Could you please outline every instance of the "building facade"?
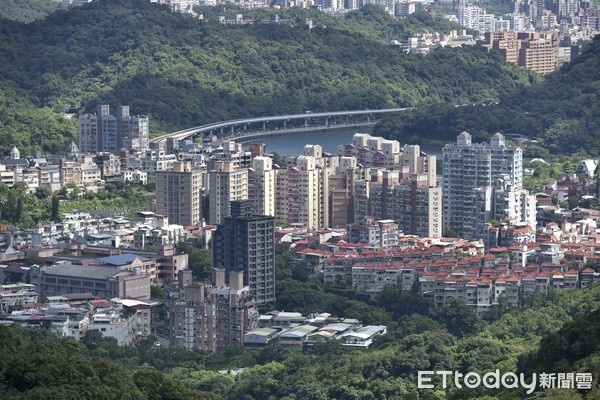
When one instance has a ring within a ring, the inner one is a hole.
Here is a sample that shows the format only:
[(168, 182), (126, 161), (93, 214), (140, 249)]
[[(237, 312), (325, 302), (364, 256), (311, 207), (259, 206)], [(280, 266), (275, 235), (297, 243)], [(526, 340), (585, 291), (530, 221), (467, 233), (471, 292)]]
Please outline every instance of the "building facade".
[(79, 149), (84, 153), (93, 153), (101, 151), (116, 151), (123, 148), (140, 152), (145, 151), (149, 146), (149, 119), (145, 116), (131, 116), (129, 113), (129, 106), (121, 106), (117, 107), (117, 116), (110, 115), (110, 105), (99, 105), (96, 114), (83, 114), (78, 116)]

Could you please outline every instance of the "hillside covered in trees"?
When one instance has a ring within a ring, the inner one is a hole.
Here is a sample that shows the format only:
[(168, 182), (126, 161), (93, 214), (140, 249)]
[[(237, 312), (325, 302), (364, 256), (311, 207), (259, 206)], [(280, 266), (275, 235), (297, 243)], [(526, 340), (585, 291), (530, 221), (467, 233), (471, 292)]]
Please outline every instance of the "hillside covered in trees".
[(375, 133), (392, 138), (398, 138), (405, 142), (420, 138), (450, 141), (454, 141), (457, 134), (465, 130), (471, 132), (479, 140), (487, 139), (496, 132), (513, 133), (539, 140), (542, 147), (555, 154), (569, 154), (578, 152), (594, 156), (600, 155), (600, 69), (600, 36), (596, 36), (592, 43), (583, 48), (582, 53), (560, 69), (549, 75), (541, 83), (520, 89), (503, 96), (498, 104), (481, 105), (458, 107), (448, 104), (423, 107), (401, 116), (391, 116), (376, 127)]
[(59, 0), (3, 0), (0, 4), (0, 17), (25, 23), (44, 18), (47, 15), (57, 10), (61, 7)]
[(98, 104), (130, 104), (132, 113), (149, 114), (154, 134), (225, 119), (293, 112), (415, 106), (444, 102), (452, 104), (494, 102), (502, 95), (535, 82), (540, 77), (503, 62), (500, 57), (477, 48), (440, 49), (425, 57), (405, 54), (397, 47), (385, 45), (376, 27), (397, 39), (428, 25), (450, 28), (454, 26), (421, 14), (398, 23), (373, 6), (321, 24), (317, 13), (313, 30), (293, 21), (304, 19), (306, 11), (286, 11), (290, 24), (270, 25), (222, 26), (215, 19), (201, 20), (188, 18), (145, 0), (99, 0), (92, 3), (51, 14), (45, 19), (26, 24), (3, 20), (0, 24), (0, 144), (0, 154), (15, 146), (27, 150), (33, 142), (52, 152), (74, 139), (76, 123), (61, 119), (62, 111), (71, 105), (90, 112)]

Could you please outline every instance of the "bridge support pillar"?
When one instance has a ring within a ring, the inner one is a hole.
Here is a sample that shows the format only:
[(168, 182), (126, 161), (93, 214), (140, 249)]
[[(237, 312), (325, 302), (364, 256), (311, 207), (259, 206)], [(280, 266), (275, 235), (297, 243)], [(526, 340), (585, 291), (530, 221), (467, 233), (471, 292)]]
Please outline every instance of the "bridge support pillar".
[(265, 131), (266, 129), (266, 122), (263, 122), (263, 126), (262, 130)]
[(233, 135), (234, 131), (234, 127), (232, 124), (231, 128), (231, 132)]
[(367, 122), (370, 122), (370, 115), (367, 115)]
[(283, 121), (283, 128), (286, 129), (287, 127), (287, 121)]
[(307, 127), (308, 125), (308, 119), (307, 117), (304, 121), (304, 127)]
[(223, 134), (223, 128), (220, 128), (220, 134)]
[(325, 120), (325, 126), (329, 126), (328, 119), (330, 118), (326, 117)]
[(347, 125), (349, 121), (349, 117), (347, 116), (345, 116), (345, 122)]
[(247, 124), (244, 124), (244, 128), (243, 128), (245, 132), (247, 129)]

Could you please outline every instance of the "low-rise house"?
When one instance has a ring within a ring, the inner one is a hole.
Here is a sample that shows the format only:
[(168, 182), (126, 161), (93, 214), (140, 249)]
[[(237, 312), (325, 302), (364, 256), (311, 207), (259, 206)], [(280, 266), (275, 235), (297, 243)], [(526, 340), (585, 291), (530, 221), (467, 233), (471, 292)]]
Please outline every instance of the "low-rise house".
[(369, 347), (373, 342), (373, 341), (376, 336), (385, 335), (387, 332), (387, 327), (382, 325), (377, 326), (366, 326), (344, 334), (341, 336), (343, 346), (351, 348), (365, 349)]
[(65, 303), (59, 303), (54, 305), (49, 306), (45, 313), (45, 317), (51, 317), (55, 318), (55, 326), (58, 327), (57, 322), (61, 321), (65, 322), (60, 326), (60, 332), (63, 336), (67, 336), (80, 341), (86, 333), (90, 322), (90, 317), (91, 313), (89, 309), (78, 307), (72, 307)]
[(582, 289), (596, 282), (600, 282), (600, 272), (597, 272), (592, 269), (588, 267), (584, 269), (581, 273), (581, 280), (580, 285)]
[(248, 332), (244, 334), (244, 347), (265, 347), (271, 344), (277, 337), (279, 330), (271, 328), (260, 328), (255, 330)]
[(291, 350), (299, 351), (303, 351), (305, 343), (309, 334), (317, 330), (318, 328), (314, 326), (310, 325), (301, 325), (280, 334), (277, 343), (277, 348)]
[(334, 254), (330, 251), (326, 250), (306, 248), (302, 250), (297, 251), (294, 255), (294, 264), (302, 268), (305, 273), (309, 276), (319, 272), (323, 271), (324, 264), (326, 259)]
[(258, 322), (260, 327), (267, 327), (274, 328), (282, 330), (287, 329), (291, 326), (301, 324), (305, 322), (305, 318), (300, 312), (294, 312), (275, 311), (259, 316)]

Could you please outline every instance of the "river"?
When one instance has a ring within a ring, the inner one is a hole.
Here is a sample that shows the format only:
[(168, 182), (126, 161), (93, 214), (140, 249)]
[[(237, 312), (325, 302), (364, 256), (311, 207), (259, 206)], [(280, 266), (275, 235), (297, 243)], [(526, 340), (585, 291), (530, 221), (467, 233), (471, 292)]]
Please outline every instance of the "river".
[[(323, 151), (328, 153), (337, 154), (337, 146), (341, 144), (348, 144), (352, 142), (352, 137), (356, 132), (365, 133), (372, 133), (374, 126), (364, 126), (351, 128), (345, 127), (338, 129), (332, 129), (325, 131), (311, 131), (299, 132), (283, 135), (272, 136), (264, 137), (251, 142), (254, 143), (264, 143), (266, 153), (277, 153), (282, 156), (296, 156), (303, 154), (303, 147), (307, 144), (318, 144), (323, 147)], [(441, 156), (441, 147), (429, 145), (421, 145), (421, 150), (428, 154)], [(401, 146), (408, 144), (401, 141)], [(249, 145), (244, 143), (245, 149)], [(420, 143), (407, 143), (409, 144), (418, 144)]]

